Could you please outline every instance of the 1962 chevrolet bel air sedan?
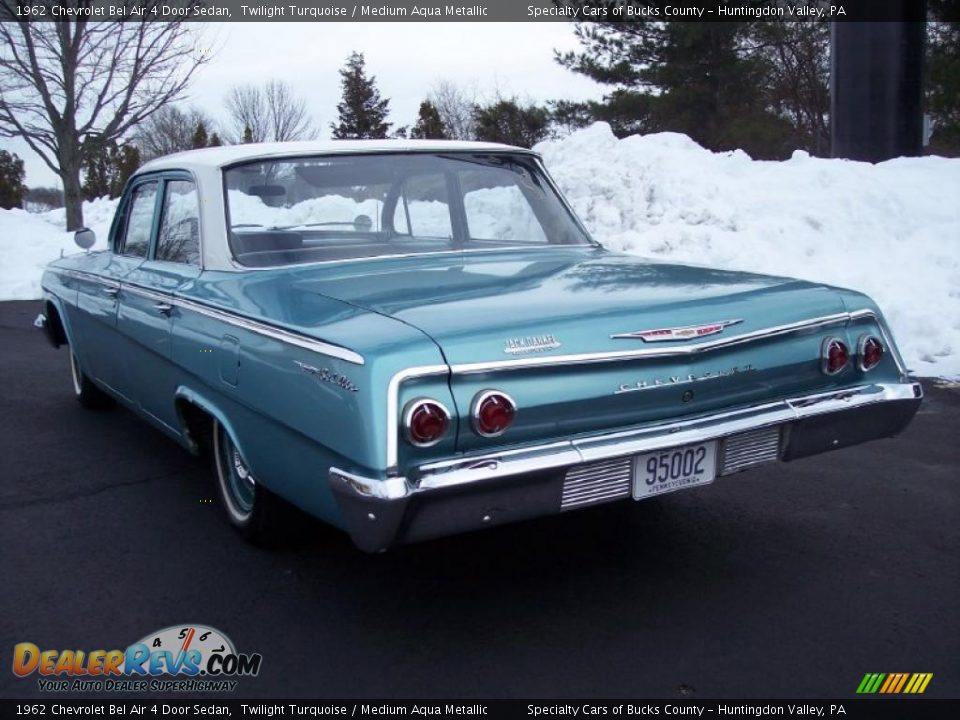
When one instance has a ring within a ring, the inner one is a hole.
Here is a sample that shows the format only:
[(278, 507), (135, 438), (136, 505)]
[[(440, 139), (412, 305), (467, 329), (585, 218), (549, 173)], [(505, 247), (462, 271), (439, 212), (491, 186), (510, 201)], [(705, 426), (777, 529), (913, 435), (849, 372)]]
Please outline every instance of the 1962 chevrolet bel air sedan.
[[(74, 391), (83, 406), (126, 405), (191, 450), (210, 448), (219, 491), (230, 522), (248, 539), (263, 538), (286, 501), (346, 531), (364, 551), (628, 498), (642, 499), (704, 484), (759, 464), (794, 459), (896, 434), (908, 424), (921, 402), (921, 385), (911, 381), (877, 305), (858, 292), (784, 278), (655, 262), (605, 250), (590, 238), (532, 151), (492, 144), (394, 140), (235, 146), (182, 153), (147, 163), (127, 185), (111, 228), (107, 251), (74, 254), (51, 263), (43, 277), (43, 313), (37, 320), (54, 346), (68, 346)], [(90, 247), (92, 232), (78, 232), (78, 245)]]

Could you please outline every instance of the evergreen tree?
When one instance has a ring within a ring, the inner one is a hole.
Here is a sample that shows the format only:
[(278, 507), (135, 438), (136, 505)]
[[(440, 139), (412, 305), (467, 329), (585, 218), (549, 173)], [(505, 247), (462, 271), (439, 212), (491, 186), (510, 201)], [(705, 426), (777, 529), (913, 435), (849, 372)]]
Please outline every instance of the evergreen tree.
[(930, 21), (927, 28), (925, 109), (932, 119), (932, 131), (929, 150), (937, 154), (949, 156), (960, 156), (960, 22), (944, 22), (942, 18), (950, 17), (955, 18), (960, 14), (960, 0), (930, 0)]
[(214, 132), (210, 137), (209, 144), (208, 142), (208, 147), (219, 147), (223, 144), (220, 137), (219, 137), (218, 133)]
[(0, 150), (0, 209), (23, 208), (23, 200), (27, 192), (27, 188), (24, 184), (25, 171), (23, 162), (21, 158), (4, 150)]
[(438, 110), (435, 105), (428, 100), (420, 104), (417, 120), (410, 133), (410, 137), (414, 139), (448, 139), (447, 132)]
[(114, 198), (120, 196), (127, 181), (140, 166), (140, 154), (136, 146), (126, 143), (121, 146), (112, 141), (108, 143), (98, 143), (94, 145), (88, 145), (84, 165), (84, 181), (81, 188), (84, 199), (91, 200), (104, 196)]
[(250, 144), (254, 142), (253, 134), (252, 130), (249, 126), (245, 126), (241, 142), (244, 144)]
[(192, 147), (195, 149), (203, 148), (208, 146), (208, 133), (204, 123), (201, 119), (197, 124), (192, 141)]
[[(756, 158), (782, 157), (789, 154), (793, 129), (788, 119), (774, 112), (766, 90), (767, 60), (761, 55), (750, 51), (754, 22), (645, 22), (593, 21), (577, 25), (575, 30), (584, 50), (558, 55), (558, 61), (570, 69), (614, 88), (605, 105), (613, 126), (621, 132), (679, 131), (688, 135), (702, 145), (714, 151), (742, 148)], [(576, 5), (605, 5), (612, 10), (619, 0), (570, 0)]]
[(332, 134), (335, 139), (359, 139), (370, 138), (379, 139), (386, 138), (391, 124), (386, 121), (389, 111), (389, 99), (382, 99), (375, 83), (375, 77), (367, 78), (363, 53), (355, 52), (350, 55), (344, 68), (340, 70), (342, 90), (342, 100), (337, 106), (339, 123), (331, 123)]
[(475, 135), (478, 140), (503, 143), (529, 148), (547, 137), (549, 130), (549, 112), (544, 108), (533, 105), (521, 107), (515, 99), (500, 99), (487, 106), (476, 106), (475, 111)]

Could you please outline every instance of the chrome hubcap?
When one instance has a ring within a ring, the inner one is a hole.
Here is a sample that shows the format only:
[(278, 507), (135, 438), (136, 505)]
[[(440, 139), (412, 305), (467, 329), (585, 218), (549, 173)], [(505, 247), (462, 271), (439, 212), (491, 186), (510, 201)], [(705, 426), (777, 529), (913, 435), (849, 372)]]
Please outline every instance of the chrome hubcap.
[(227, 497), (231, 512), (240, 519), (250, 514), (254, 506), (256, 482), (253, 475), (250, 471), (239, 452), (230, 439), (225, 430), (221, 429), (219, 438), (221, 446), (221, 477)]

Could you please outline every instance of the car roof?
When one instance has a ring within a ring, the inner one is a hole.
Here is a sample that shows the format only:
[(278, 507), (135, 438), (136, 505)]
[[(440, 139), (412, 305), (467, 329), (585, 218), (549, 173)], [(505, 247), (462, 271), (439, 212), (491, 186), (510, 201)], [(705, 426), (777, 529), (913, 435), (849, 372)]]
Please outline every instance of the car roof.
[(436, 140), (388, 139), (384, 140), (338, 140), (240, 144), (194, 150), (168, 155), (149, 161), (139, 169), (138, 173), (165, 170), (179, 169), (220, 168), (242, 162), (270, 158), (338, 154), (355, 154), (397, 152), (517, 152), (538, 155), (531, 150), (498, 143)]

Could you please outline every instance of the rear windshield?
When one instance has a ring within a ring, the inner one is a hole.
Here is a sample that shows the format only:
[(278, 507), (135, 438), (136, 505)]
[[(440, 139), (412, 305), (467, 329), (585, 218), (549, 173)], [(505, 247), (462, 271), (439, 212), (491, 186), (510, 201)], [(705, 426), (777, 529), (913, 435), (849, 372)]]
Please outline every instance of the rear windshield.
[(331, 260), (462, 250), (555, 245), (583, 245), (591, 242), (560, 200), (533, 157), (518, 154), (379, 154), (269, 159), (232, 167), (224, 171), (230, 244), (236, 261), (249, 266), (269, 266)]

